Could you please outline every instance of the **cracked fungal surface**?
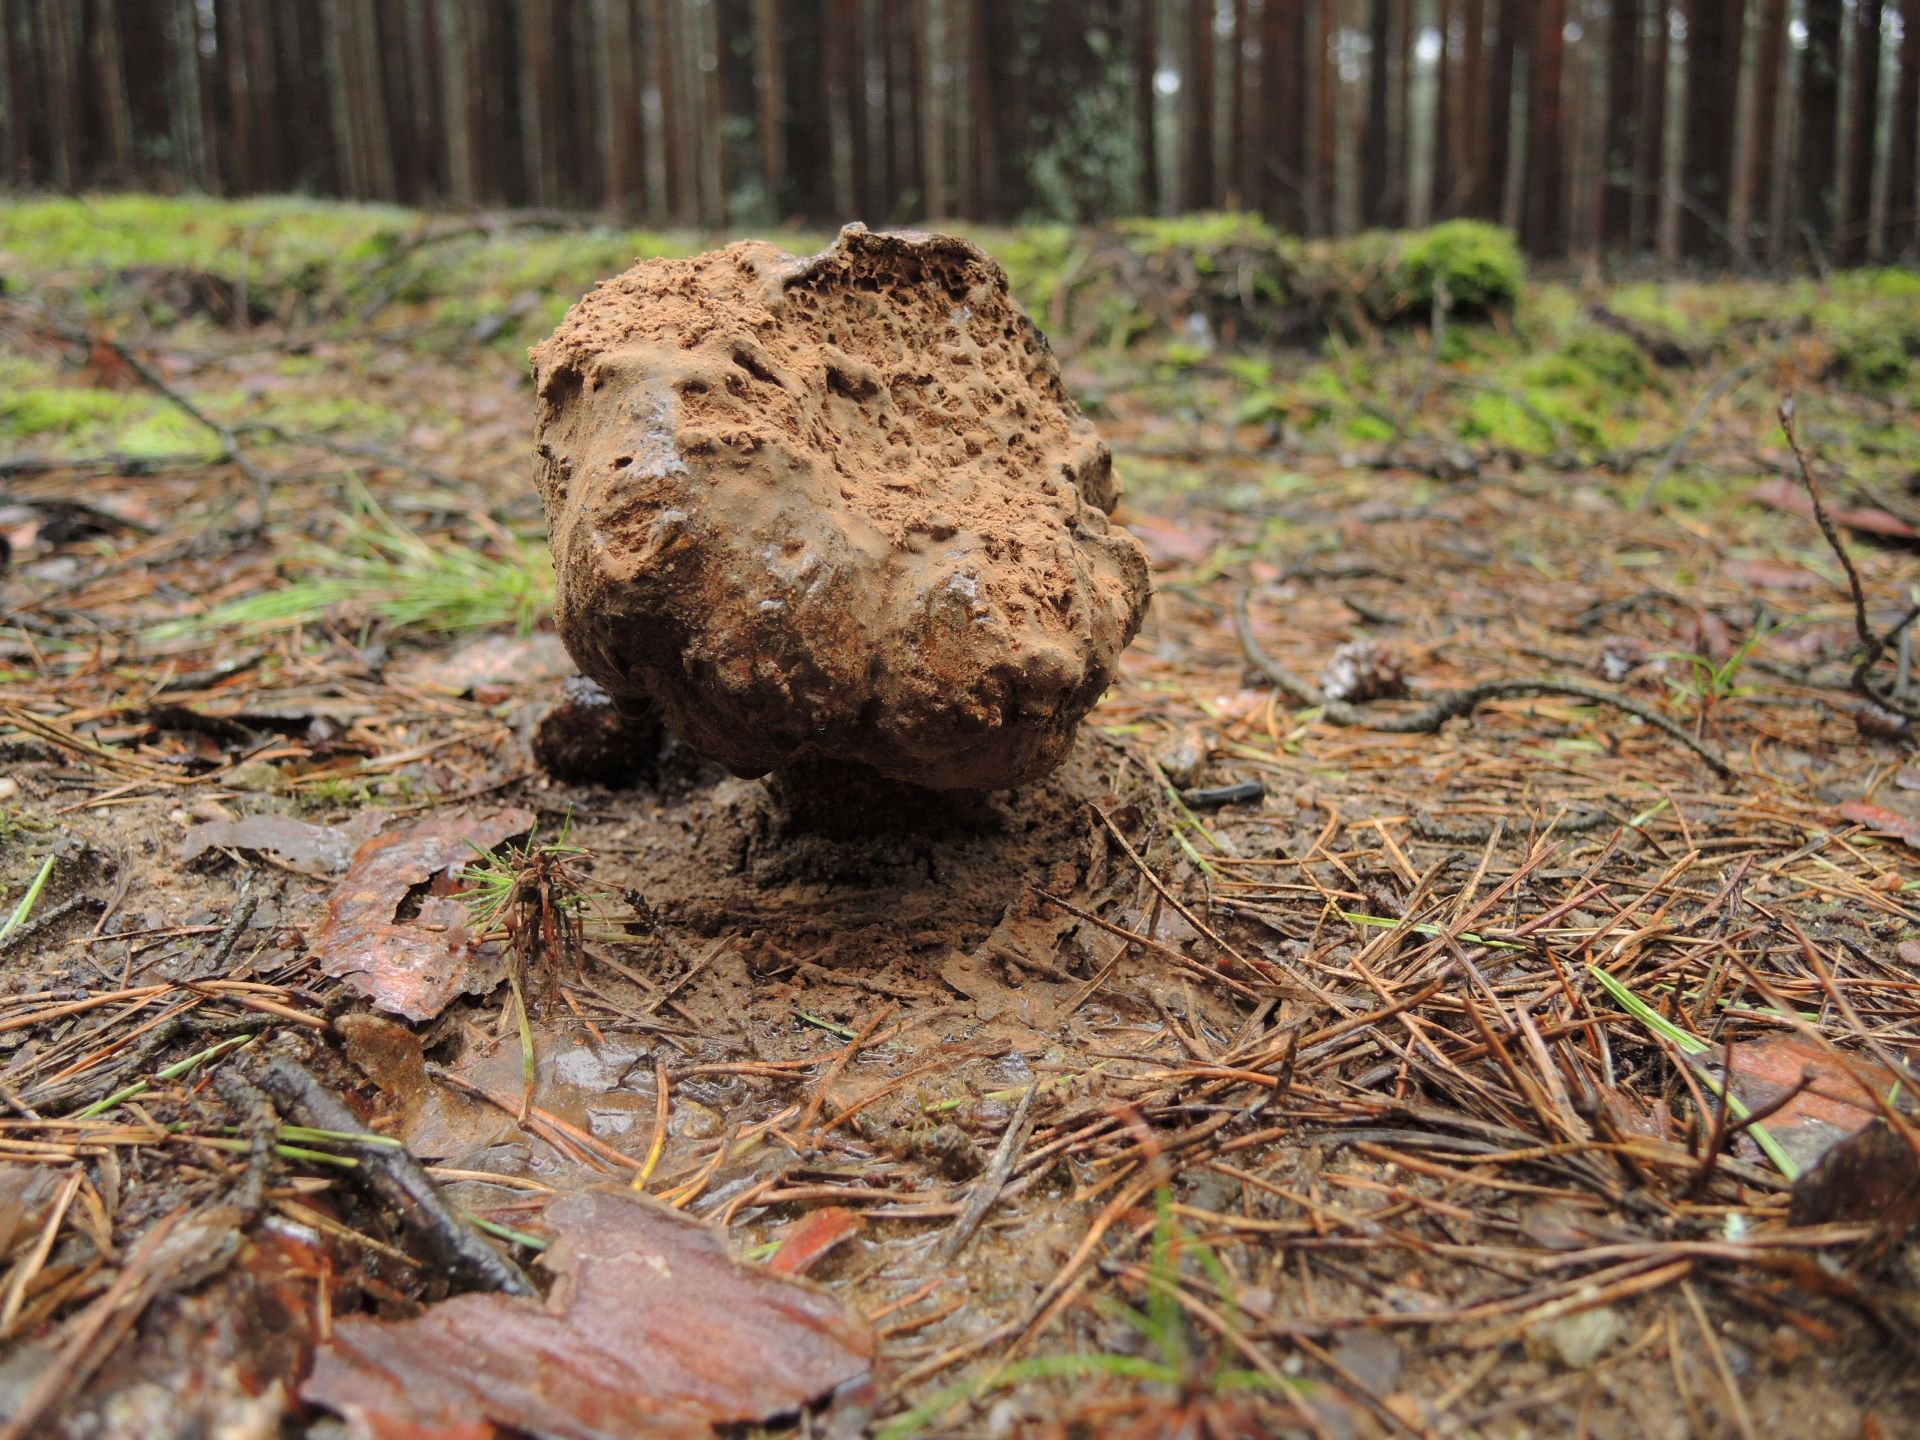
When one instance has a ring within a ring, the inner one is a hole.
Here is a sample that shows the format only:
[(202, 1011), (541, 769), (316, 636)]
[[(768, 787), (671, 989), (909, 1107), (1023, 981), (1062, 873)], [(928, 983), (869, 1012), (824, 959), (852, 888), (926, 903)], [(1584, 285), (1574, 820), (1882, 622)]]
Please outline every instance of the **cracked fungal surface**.
[(998, 265), (960, 238), (848, 227), (828, 250), (804, 260), (757, 241), (684, 260), (648, 260), (592, 290), (532, 355), (537, 393), (536, 462), (559, 580), (559, 631), (579, 666), (627, 710), (655, 702), (685, 741), (740, 775), (761, 775), (802, 752), (866, 764), (893, 778), (935, 789), (1006, 788), (1041, 778), (1064, 758), (1078, 723), (1104, 692), (1144, 615), (1150, 587), (1143, 548), (1108, 518), (1118, 498), (1109, 450), (1067, 394), (1046, 339), (1014, 303)]

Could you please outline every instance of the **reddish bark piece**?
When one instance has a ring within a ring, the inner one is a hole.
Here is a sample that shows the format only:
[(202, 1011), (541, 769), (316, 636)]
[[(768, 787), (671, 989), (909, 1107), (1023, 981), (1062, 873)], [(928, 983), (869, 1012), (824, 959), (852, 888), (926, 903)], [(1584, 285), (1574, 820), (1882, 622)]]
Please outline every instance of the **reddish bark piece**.
[(1748, 1106), (1758, 1108), (1799, 1084), (1804, 1074), (1813, 1077), (1807, 1088), (1764, 1121), (1769, 1130), (1779, 1132), (1810, 1123), (1830, 1125), (1846, 1133), (1856, 1132), (1881, 1113), (1876, 1096), (1888, 1094), (1898, 1078), (1884, 1066), (1862, 1057), (1840, 1055), (1797, 1035), (1780, 1035), (1733, 1045), (1731, 1063), (1734, 1087)]
[[(1882, 509), (1867, 507), (1846, 508), (1827, 505), (1827, 513), (1838, 524), (1863, 533), (1899, 540), (1920, 540), (1920, 530)], [(1749, 493), (1754, 503), (1810, 518), (1814, 515), (1813, 507), (1804, 490), (1785, 478), (1764, 482)]]
[(864, 1228), (864, 1219), (856, 1212), (841, 1206), (828, 1206), (814, 1211), (786, 1228), (779, 1248), (768, 1261), (768, 1268), (776, 1273), (787, 1275), (803, 1275), (832, 1250)]
[(319, 1351), (301, 1398), (342, 1414), (356, 1440), (485, 1440), (502, 1429), (580, 1440), (710, 1436), (716, 1427), (766, 1422), (863, 1378), (872, 1362), (875, 1341), (867, 1324), (827, 1291), (732, 1259), (720, 1233), (628, 1191), (592, 1190), (559, 1195), (545, 1210), (560, 1233), (544, 1263), (560, 1277), (546, 1305), (500, 1295), (459, 1295), (398, 1323), (351, 1317), (336, 1322), (332, 1341)]
[(1869, 802), (1856, 800), (1840, 804), (1838, 812), (1842, 818), (1868, 826), (1878, 833), (1895, 837), (1916, 848), (1920, 848), (1920, 820)]
[[(536, 816), (521, 808), (478, 817), (456, 810), (361, 844), (329, 904), (328, 917), (313, 940), (322, 972), (342, 979), (368, 997), (377, 1008), (417, 1021), (431, 1019), (478, 980), (473, 970), (478, 948), (466, 928), (467, 908), (454, 894), (457, 872), (475, 857), (474, 847), (485, 850), (532, 829)], [(413, 889), (429, 886), (415, 916), (404, 922), (395, 920), (401, 906)]]

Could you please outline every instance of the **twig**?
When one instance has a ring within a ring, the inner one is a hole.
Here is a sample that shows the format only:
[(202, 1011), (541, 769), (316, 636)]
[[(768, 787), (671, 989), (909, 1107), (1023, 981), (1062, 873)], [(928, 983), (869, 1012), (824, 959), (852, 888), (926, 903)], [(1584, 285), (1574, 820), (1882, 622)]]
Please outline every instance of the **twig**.
[(964, 1248), (1002, 1192), (1032, 1131), (1032, 1106), (1040, 1084), (1036, 1078), (1024, 1092), (985, 1171), (975, 1184), (963, 1210), (938, 1248), (939, 1258), (950, 1261)]
[[(376, 1195), (396, 1208), (401, 1223), (420, 1240), (432, 1259), (470, 1286), (534, 1297), (538, 1292), (519, 1267), (483, 1239), (449, 1207), (418, 1162), (403, 1149), (368, 1149), (354, 1175), (363, 1178)], [(317, 1128), (353, 1132), (364, 1128), (350, 1109), (301, 1064), (278, 1057), (265, 1064), (253, 1078), (289, 1118)]]
[(229, 463), (241, 471), (255, 486), (258, 511), (255, 528), (264, 528), (268, 518), (273, 477), (256, 465), (246, 456), (234, 431), (208, 415), (184, 395), (172, 387), (120, 342), (109, 337), (100, 341), (114, 353), (141, 382), (219, 439), (223, 452), (216, 463)]
[(1635, 513), (1644, 513), (1651, 508), (1654, 498), (1665, 481), (1678, 466), (1693, 435), (1715, 404), (1773, 358), (1785, 344), (1786, 336), (1782, 333), (1768, 349), (1725, 371), (1698, 397), (1635, 504)]
[(1487, 681), (1464, 689), (1439, 694), (1420, 710), (1397, 716), (1370, 717), (1362, 708), (1331, 699), (1270, 656), (1254, 637), (1248, 613), (1248, 591), (1243, 588), (1235, 607), (1236, 627), (1248, 660), (1278, 687), (1304, 706), (1318, 707), (1329, 724), (1400, 734), (1436, 734), (1449, 720), (1468, 716), (1481, 705), (1496, 699), (1561, 696), (1613, 707), (1664, 733), (1695, 754), (1722, 778), (1731, 778), (1735, 773), (1725, 760), (1675, 722), (1635, 700), (1579, 682), (1545, 679)]
[(1810, 499), (1817, 525), (1845, 571), (1853, 607), (1856, 632), (1864, 651), (1851, 676), (1850, 687), (1870, 701), (1908, 719), (1920, 719), (1920, 709), (1891, 691), (1874, 687), (1870, 673), (1892, 643), (1899, 639), (1920, 615), (1920, 603), (1913, 606), (1889, 631), (1876, 636), (1867, 615), (1867, 603), (1862, 580), (1822, 499), (1809, 460), (1796, 430), (1794, 398), (1789, 394), (1780, 401), (1779, 418)]

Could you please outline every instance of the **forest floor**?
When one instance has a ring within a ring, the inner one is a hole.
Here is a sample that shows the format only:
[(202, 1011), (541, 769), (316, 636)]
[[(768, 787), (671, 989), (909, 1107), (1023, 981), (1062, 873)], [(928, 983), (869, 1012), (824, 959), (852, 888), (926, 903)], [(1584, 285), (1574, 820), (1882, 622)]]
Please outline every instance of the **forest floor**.
[[(322, 1433), (338, 1411), (356, 1434), (686, 1434), (804, 1411), (805, 1434), (1895, 1436), (1920, 1412), (1920, 1131), (1920, 810), (1906, 632), (1870, 650), (1920, 598), (1920, 283), (1895, 273), (1778, 284), (1536, 281), (1489, 319), (1432, 309), (1263, 350), (1251, 297), (1221, 306), (1214, 221), (1156, 231), (1153, 303), (1101, 290), (1082, 246), (1053, 233), (983, 235), (1053, 332), (1071, 385), (1110, 440), (1157, 586), (1148, 624), (1062, 771), (1027, 790), (822, 831), (669, 743), (628, 789), (560, 781), (534, 763), (528, 739), (571, 668), (552, 633), (524, 351), (597, 276), (696, 241), (336, 207), (113, 200), (0, 211), (0, 536), (0, 1437)], [(708, 1256), (657, 1207), (698, 1218), (753, 1270), (686, 1279)], [(1822, 535), (1777, 413), (1785, 393), (1839, 548)], [(1327, 701), (1343, 665), (1408, 697)]]

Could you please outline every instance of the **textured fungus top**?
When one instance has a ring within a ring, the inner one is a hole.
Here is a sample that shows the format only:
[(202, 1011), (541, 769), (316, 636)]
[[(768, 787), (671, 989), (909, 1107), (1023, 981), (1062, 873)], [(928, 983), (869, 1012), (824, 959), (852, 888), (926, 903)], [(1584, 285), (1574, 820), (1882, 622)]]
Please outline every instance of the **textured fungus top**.
[(1067, 394), (1045, 338), (1012, 301), (1001, 268), (963, 239), (849, 227), (826, 252), (800, 260), (768, 244), (745, 241), (693, 259), (645, 261), (591, 291), (532, 356), (539, 400), (535, 452), (559, 582), (559, 631), (581, 668), (626, 708), (653, 700), (687, 742), (740, 774), (762, 774), (804, 748), (931, 788), (1001, 788), (1037, 779), (1063, 759), (1077, 724), (1106, 688), (1143, 615), (1149, 592), (1145, 552), (1107, 518), (1117, 499), (1109, 451)]

